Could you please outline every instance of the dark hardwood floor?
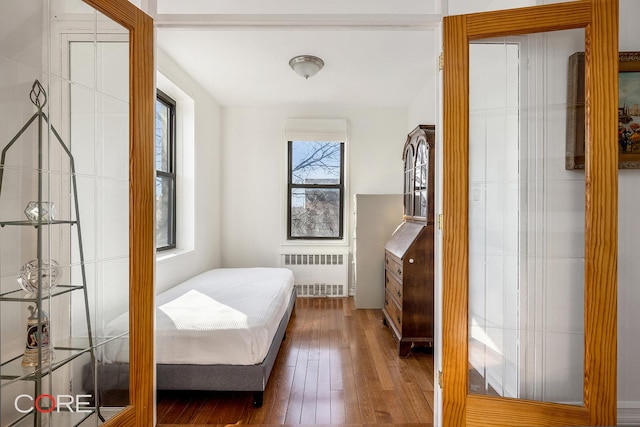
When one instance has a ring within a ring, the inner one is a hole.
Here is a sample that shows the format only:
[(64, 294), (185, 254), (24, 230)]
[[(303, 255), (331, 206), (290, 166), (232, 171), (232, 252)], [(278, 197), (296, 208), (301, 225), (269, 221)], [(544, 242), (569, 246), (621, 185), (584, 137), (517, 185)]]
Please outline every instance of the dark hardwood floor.
[(388, 329), (382, 323), (382, 310), (355, 310), (352, 298), (299, 298), (265, 393), (263, 406), (259, 408), (252, 407), (252, 393), (188, 392), (158, 391), (157, 420), (159, 426), (167, 427), (177, 425), (345, 425), (430, 426), (433, 421), (433, 359), (431, 350), (414, 348), (409, 358), (399, 358), (396, 353), (396, 345)]

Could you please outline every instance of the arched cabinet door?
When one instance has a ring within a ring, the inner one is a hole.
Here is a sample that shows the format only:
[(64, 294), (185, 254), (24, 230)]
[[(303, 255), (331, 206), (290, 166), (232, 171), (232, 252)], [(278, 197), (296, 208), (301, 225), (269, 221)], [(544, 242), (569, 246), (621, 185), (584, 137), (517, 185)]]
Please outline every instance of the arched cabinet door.
[(404, 219), (432, 223), (433, 219), (433, 210), (434, 190), (433, 185), (434, 163), (435, 125), (419, 125), (408, 134), (403, 151), (404, 171)]

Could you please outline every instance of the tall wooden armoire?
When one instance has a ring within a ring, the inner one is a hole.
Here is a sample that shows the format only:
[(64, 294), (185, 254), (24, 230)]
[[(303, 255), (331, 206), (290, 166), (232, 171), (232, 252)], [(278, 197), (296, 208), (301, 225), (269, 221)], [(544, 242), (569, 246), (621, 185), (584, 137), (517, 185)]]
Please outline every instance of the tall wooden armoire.
[(434, 325), (434, 184), (435, 125), (419, 125), (408, 136), (403, 150), (404, 170), (404, 213), (402, 222), (385, 245), (385, 298), (383, 310), (385, 324), (389, 327), (398, 342), (398, 355), (408, 356), (413, 345), (433, 347)]

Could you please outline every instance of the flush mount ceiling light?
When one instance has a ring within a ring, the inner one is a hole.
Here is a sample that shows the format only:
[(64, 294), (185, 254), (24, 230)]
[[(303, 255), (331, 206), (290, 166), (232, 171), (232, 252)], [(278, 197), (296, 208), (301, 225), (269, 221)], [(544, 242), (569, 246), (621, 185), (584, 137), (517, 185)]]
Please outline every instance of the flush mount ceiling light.
[(290, 67), (299, 75), (307, 79), (315, 75), (319, 71), (323, 68), (324, 64), (323, 60), (315, 56), (309, 55), (300, 55), (292, 58), (289, 62)]

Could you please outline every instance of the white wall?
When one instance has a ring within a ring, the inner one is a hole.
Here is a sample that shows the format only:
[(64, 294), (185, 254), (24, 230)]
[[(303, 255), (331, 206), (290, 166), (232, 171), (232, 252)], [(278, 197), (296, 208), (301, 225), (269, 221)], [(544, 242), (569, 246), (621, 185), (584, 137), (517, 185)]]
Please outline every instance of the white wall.
[(246, 0), (242, 2), (232, 1), (188, 0), (182, 0), (179, 5), (175, 1), (157, 0), (157, 7), (158, 13), (168, 14), (195, 13), (220, 14), (253, 14), (257, 13), (264, 14), (361, 14), (364, 9), (370, 14), (382, 14), (421, 13), (426, 14), (433, 13), (438, 7), (440, 0), (405, 0), (399, 3), (392, 0), (351, 0), (346, 2), (341, 0), (326, 0), (322, 2), (301, 2), (297, 0), (278, 0), (270, 1), (267, 8), (262, 0)]
[[(437, 106), (436, 93), (436, 86), (435, 75), (434, 79), (426, 83), (423, 88), (419, 91), (418, 95), (408, 108), (408, 121), (407, 126), (408, 132), (414, 129), (417, 125), (422, 124), (437, 125), (436, 119), (437, 115), (436, 110)], [(440, 142), (436, 141), (436, 145)]]
[(222, 165), (221, 156), (221, 106), (203, 89), (177, 64), (168, 57), (162, 50), (158, 49), (157, 56), (157, 67), (160, 72), (193, 99), (195, 118), (194, 138), (195, 136), (194, 161), (195, 210), (192, 214), (186, 213), (185, 218), (178, 218), (178, 221), (195, 221), (193, 249), (177, 250), (167, 257), (164, 253), (156, 266), (156, 291), (159, 292), (201, 272), (221, 265), (221, 210), (224, 205), (221, 198), (222, 179), (221, 170)]
[[(407, 130), (412, 130), (418, 124), (432, 124), (436, 126), (435, 158), (434, 187), (435, 185), (434, 206), (436, 218), (442, 211), (442, 149), (441, 110), (442, 102), (440, 93), (442, 72), (437, 70), (432, 81), (427, 82), (419, 92), (414, 101), (408, 106), (408, 117)], [(433, 377), (437, 378), (442, 365), (442, 330), (440, 321), (442, 304), (442, 291), (440, 275), (441, 267), (441, 257), (442, 235), (440, 230), (436, 229), (434, 240), (434, 360)], [(434, 394), (434, 425), (441, 425), (442, 415), (440, 410), (442, 396), (440, 387), (435, 387)], [(441, 51), (441, 31), (435, 30), (434, 51), (438, 56)], [(439, 61), (435, 61), (435, 66), (439, 68)], [(446, 10), (446, 3), (443, 8)]]
[[(286, 235), (284, 199), (286, 192), (286, 142), (283, 135), (284, 121), (289, 118), (305, 118), (346, 119), (348, 130), (347, 153), (348, 159), (349, 191), (345, 203), (349, 206), (355, 193), (396, 194), (402, 193), (402, 150), (407, 134), (407, 110), (403, 108), (379, 108), (318, 106), (284, 107), (230, 107), (223, 110), (222, 182), (223, 190), (222, 265), (226, 267), (257, 266), (278, 266), (280, 247)], [(351, 236), (350, 224), (344, 235)], [(347, 216), (344, 221), (350, 221), (351, 216)]]

